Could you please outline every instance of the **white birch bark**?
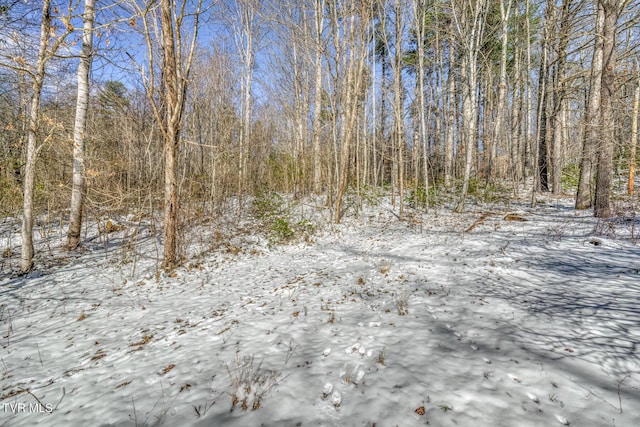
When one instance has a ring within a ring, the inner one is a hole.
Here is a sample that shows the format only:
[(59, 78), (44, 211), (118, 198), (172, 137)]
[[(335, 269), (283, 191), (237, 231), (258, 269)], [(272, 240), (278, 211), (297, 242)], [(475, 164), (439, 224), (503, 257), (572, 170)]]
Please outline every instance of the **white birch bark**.
[(89, 97), (89, 77), (93, 56), (93, 29), (95, 14), (95, 0), (85, 0), (83, 23), (82, 50), (77, 72), (78, 90), (76, 104), (76, 110), (73, 140), (73, 177), (70, 214), (70, 220), (66, 248), (72, 250), (79, 246), (83, 211), (85, 183), (85, 161), (84, 156), (85, 138)]

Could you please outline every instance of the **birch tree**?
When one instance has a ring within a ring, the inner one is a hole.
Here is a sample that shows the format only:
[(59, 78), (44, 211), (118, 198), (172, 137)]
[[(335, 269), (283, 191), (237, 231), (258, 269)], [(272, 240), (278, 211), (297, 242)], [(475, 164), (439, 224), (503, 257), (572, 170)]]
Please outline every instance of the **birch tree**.
[(85, 0), (83, 19), (83, 30), (81, 54), (78, 67), (77, 78), (78, 84), (73, 141), (73, 180), (71, 200), (70, 221), (67, 236), (67, 249), (74, 249), (79, 245), (84, 201), (85, 173), (84, 149), (87, 124), (87, 114), (89, 98), (89, 76), (93, 55), (93, 29), (95, 14), (95, 0)]

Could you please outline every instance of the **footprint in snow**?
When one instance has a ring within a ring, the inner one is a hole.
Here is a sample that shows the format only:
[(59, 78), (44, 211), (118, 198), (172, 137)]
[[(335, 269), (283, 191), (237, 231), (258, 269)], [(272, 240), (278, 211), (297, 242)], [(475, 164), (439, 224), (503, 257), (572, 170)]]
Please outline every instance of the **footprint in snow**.
[(358, 367), (351, 381), (355, 384), (357, 385), (362, 383), (362, 381), (365, 375), (365, 371), (359, 367)]
[(331, 394), (333, 390), (333, 385), (330, 383), (326, 383), (323, 388), (322, 393), (322, 395), (323, 399), (327, 399)]
[(565, 425), (570, 425), (569, 419), (568, 421), (565, 417), (556, 414), (555, 417), (560, 424)]
[(359, 343), (355, 343), (344, 350), (347, 354), (351, 354), (355, 353), (359, 354), (363, 356), (367, 353), (365, 348)]
[(331, 396), (331, 402), (336, 408), (340, 407), (341, 403), (341, 395), (338, 391), (334, 391)]
[(538, 398), (535, 394), (528, 392), (527, 395), (528, 398), (535, 403), (539, 403), (539, 399)]
[(521, 383), (522, 383), (522, 380), (520, 379), (516, 376), (510, 373), (508, 375), (510, 379), (514, 381), (514, 382)]

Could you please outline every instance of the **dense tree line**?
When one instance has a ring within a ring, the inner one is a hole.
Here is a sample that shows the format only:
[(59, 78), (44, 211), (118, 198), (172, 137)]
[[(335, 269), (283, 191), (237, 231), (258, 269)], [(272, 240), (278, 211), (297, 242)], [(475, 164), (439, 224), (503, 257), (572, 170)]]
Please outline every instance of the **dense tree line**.
[(628, 193), (632, 195), (637, 141), (640, 29), (638, 0), (539, 0), (406, 1), (392, 0), (244, 0), (212, 2), (201, 0), (140, 0), (64, 2), (45, 0), (40, 8), (15, 0), (0, 1), (0, 145), (0, 186), (3, 215), (23, 215), (23, 271), (31, 269), (33, 217), (45, 210), (69, 213), (68, 249), (81, 245), (82, 212), (158, 210), (164, 212), (165, 266), (172, 269), (180, 260), (176, 250), (180, 224), (193, 216), (209, 216), (232, 207), (244, 216), (248, 196), (271, 191), (323, 196), (336, 223), (344, 216), (347, 197), (361, 197), (372, 188), (386, 188), (401, 219), (407, 206), (428, 210), (441, 194), (455, 196), (455, 210), (464, 211), (468, 193), (477, 185), (510, 185), (514, 190), (530, 188), (533, 202), (540, 192), (575, 193), (577, 209), (593, 208), (597, 217), (610, 217), (614, 172), (629, 171)]

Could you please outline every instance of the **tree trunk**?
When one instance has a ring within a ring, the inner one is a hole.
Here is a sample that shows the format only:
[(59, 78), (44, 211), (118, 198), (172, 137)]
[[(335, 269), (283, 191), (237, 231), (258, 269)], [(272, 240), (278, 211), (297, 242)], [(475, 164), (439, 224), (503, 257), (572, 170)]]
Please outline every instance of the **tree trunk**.
[(25, 170), (23, 185), (23, 218), (21, 232), (22, 243), (21, 252), (21, 271), (25, 273), (32, 269), (34, 249), (33, 242), (33, 210), (35, 179), (35, 169), (37, 157), (37, 143), (38, 121), (42, 88), (45, 74), (45, 66), (48, 59), (47, 50), (51, 24), (51, 0), (44, 0), (42, 10), (42, 17), (38, 55), (35, 73), (33, 78), (32, 91), (28, 122), (27, 147)]
[(394, 136), (394, 143), (397, 156), (397, 176), (399, 195), (399, 219), (403, 220), (404, 178), (404, 150), (405, 146), (404, 139), (403, 95), (402, 76), (402, 13), (401, 6), (402, 2), (399, 0), (395, 0), (395, 35), (394, 58)]
[(325, 0), (316, 0), (314, 8), (315, 20), (315, 52), (314, 69), (315, 73), (314, 84), (314, 104), (312, 137), (314, 173), (314, 192), (318, 195), (321, 191), (321, 181), (322, 177), (321, 168), (322, 168), (320, 147), (321, 127), (322, 91), (322, 33), (324, 25), (324, 12)]
[(553, 31), (552, 22), (552, 10), (554, 6), (552, 0), (547, 0), (545, 13), (544, 34), (542, 42), (542, 57), (540, 65), (538, 99), (539, 104), (538, 113), (538, 131), (537, 176), (536, 191), (549, 192), (548, 177), (548, 163), (547, 161), (549, 137), (549, 108), (551, 92), (550, 87), (550, 73), (548, 69), (550, 61), (549, 54), (550, 50), (549, 46)]
[(242, 38), (241, 45), (243, 66), (242, 85), (242, 122), (240, 131), (239, 146), (238, 173), (238, 195), (240, 203), (238, 205), (239, 213), (242, 213), (242, 198), (248, 178), (247, 173), (247, 159), (251, 134), (252, 106), (252, 89), (254, 60), (255, 14), (256, 2), (253, 0), (238, 1), (238, 6), (240, 15)]
[[(462, 191), (455, 209), (456, 213), (464, 211), (466, 196), (468, 191), (474, 152), (477, 140), (477, 124), (478, 118), (477, 91), (478, 59), (481, 48), (485, 23), (487, 2), (483, 0), (476, 0), (473, 5), (469, 5), (468, 15), (464, 12), (460, 18), (456, 17), (459, 36), (465, 41), (465, 54), (463, 60), (463, 71), (466, 77), (463, 91), (463, 120), (465, 140), (465, 165)], [(462, 24), (472, 25), (468, 28), (462, 27)]]
[(446, 131), (444, 170), (444, 184), (447, 189), (451, 188), (452, 182), (453, 158), (455, 139), (455, 127), (456, 123), (455, 112), (456, 95), (454, 66), (455, 62), (455, 51), (454, 47), (455, 43), (452, 31), (449, 43), (449, 54), (447, 78), (447, 101), (448, 105)]
[(602, 33), (604, 24), (604, 10), (601, 3), (598, 3), (595, 20), (596, 20), (594, 42), (594, 48), (591, 68), (589, 96), (585, 114), (585, 126), (578, 187), (576, 197), (576, 209), (587, 209), (593, 206), (593, 192), (592, 187), (594, 163), (598, 141), (600, 114), (601, 92), (601, 82), (603, 66), (603, 37)]
[(84, 14), (83, 19), (84, 23), (81, 55), (78, 67), (78, 88), (74, 132), (73, 165), (73, 182), (71, 198), (70, 220), (66, 246), (70, 250), (76, 249), (79, 244), (82, 222), (84, 200), (85, 176), (84, 151), (88, 104), (89, 100), (89, 77), (93, 56), (93, 26), (95, 14), (95, 0), (85, 0)]
[(502, 173), (500, 166), (499, 152), (501, 147), (502, 138), (504, 134), (503, 129), (504, 123), (507, 82), (507, 60), (508, 38), (508, 23), (512, 4), (512, 0), (505, 4), (505, 0), (500, 0), (500, 11), (502, 28), (501, 37), (501, 49), (500, 70), (499, 89), (496, 119), (495, 119), (493, 136), (491, 142), (489, 162), (489, 180), (495, 176), (499, 177)]
[[(342, 216), (343, 199), (348, 187), (351, 152), (351, 144), (354, 132), (357, 132), (356, 121), (358, 110), (359, 97), (361, 93), (365, 60), (365, 36), (368, 17), (364, 11), (363, 22), (357, 22), (354, 15), (342, 20), (344, 38), (341, 40), (345, 43), (337, 47), (337, 53), (343, 54), (344, 78), (340, 95), (341, 102), (340, 111), (340, 134), (339, 138), (340, 148), (339, 168), (336, 178), (337, 191), (335, 203), (334, 222), (340, 223)], [(333, 24), (337, 24), (336, 18)]]
[(179, 121), (181, 114), (178, 96), (179, 94), (175, 37), (172, 15), (172, 0), (161, 0), (162, 56), (162, 75), (164, 88), (165, 112), (164, 159), (165, 164), (164, 183), (165, 196), (164, 205), (164, 254), (163, 267), (170, 271), (177, 265), (178, 196), (177, 191), (177, 148), (179, 141)]
[[(429, 210), (429, 180), (427, 139), (426, 141), (425, 93), (424, 85), (425, 73), (424, 42), (426, 29), (425, 26), (425, 14), (426, 6), (424, 0), (414, 0), (414, 4), (416, 21), (417, 43), (417, 93), (419, 109), (418, 113), (419, 119), (419, 137), (415, 149), (421, 145), (423, 150), (423, 166), (424, 180), (425, 202), (424, 206), (427, 213)], [(418, 185), (418, 178), (417, 174), (418, 168), (416, 163), (416, 188)], [(416, 196), (415, 205), (419, 204), (417, 198), (418, 194), (416, 191), (415, 198)]]
[(615, 120), (613, 110), (614, 82), (615, 78), (616, 58), (615, 46), (616, 26), (619, 13), (618, 1), (612, 0), (600, 0), (604, 10), (603, 43), (603, 63), (601, 85), (600, 121), (601, 125), (600, 148), (598, 152), (594, 213), (597, 218), (606, 218), (611, 216), (610, 196), (612, 180), (615, 130)]
[(464, 140), (465, 156), (463, 185), (459, 200), (454, 211), (461, 212), (464, 210), (465, 200), (468, 190), (473, 160), (473, 156), (476, 139), (477, 110), (476, 95), (477, 85), (476, 81), (477, 77), (476, 65), (473, 57), (471, 58), (465, 58), (463, 65), (463, 69), (467, 77), (464, 90), (463, 111)]
[(563, 0), (559, 31), (559, 39), (556, 53), (557, 55), (557, 64), (555, 68), (555, 73), (553, 97), (553, 115), (551, 122), (553, 125), (553, 142), (551, 159), (552, 183), (552, 187), (554, 194), (562, 194), (562, 182), (561, 184), (563, 161), (563, 135), (565, 134), (567, 106), (566, 94), (567, 90), (566, 79), (567, 59), (567, 50), (571, 28), (571, 18), (570, 13), (572, 0)]
[(561, 103), (555, 108), (553, 120), (553, 131), (552, 164), (552, 189), (554, 194), (558, 195), (562, 194), (562, 178), (564, 137), (566, 126), (566, 117), (567, 103), (565, 99), (561, 99), (557, 102)]
[[(525, 33), (526, 41), (526, 63), (524, 79), (525, 91), (525, 120), (524, 143), (524, 150), (523, 177), (527, 177), (527, 170), (531, 170), (534, 158), (532, 145), (533, 145), (532, 131), (533, 127), (533, 106), (531, 90), (532, 90), (531, 79), (532, 70), (531, 47), (531, 34), (529, 12), (529, 2), (525, 2), (525, 25), (526, 29)], [(526, 183), (526, 179), (522, 182)]]
[(628, 179), (628, 195), (634, 195), (634, 190), (635, 171), (636, 163), (636, 151), (638, 135), (638, 124), (640, 105), (640, 78), (635, 90), (633, 115), (632, 118), (632, 130), (630, 144), (629, 176)]
[(524, 86), (522, 76), (522, 70), (521, 62), (522, 50), (519, 46), (520, 38), (517, 36), (513, 43), (517, 46), (514, 53), (514, 75), (516, 76), (514, 84), (513, 110), (511, 124), (511, 133), (512, 143), (510, 147), (510, 174), (513, 181), (514, 193), (522, 178), (522, 166), (523, 146), (524, 124), (527, 120), (524, 116)]

